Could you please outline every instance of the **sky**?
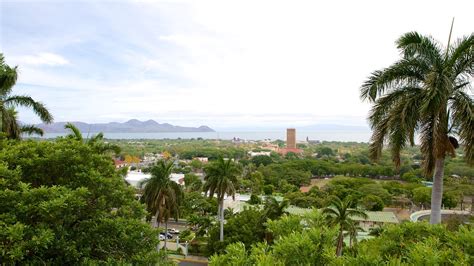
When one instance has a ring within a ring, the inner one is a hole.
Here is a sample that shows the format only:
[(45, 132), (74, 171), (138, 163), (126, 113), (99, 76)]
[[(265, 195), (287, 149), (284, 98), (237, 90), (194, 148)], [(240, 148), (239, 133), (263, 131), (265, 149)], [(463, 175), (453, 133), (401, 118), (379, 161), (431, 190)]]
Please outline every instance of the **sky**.
[[(9, 65), (19, 65), (19, 78), (13, 93), (29, 95), (45, 104), (53, 114), (56, 121), (111, 122), (123, 122), (133, 118), (185, 126), (207, 125), (216, 129), (247, 128), (295, 127), (318, 124), (365, 125), (370, 105), (361, 101), (359, 95), (360, 85), (374, 71), (388, 66), (400, 57), (394, 43), (401, 34), (414, 30), (431, 36), (443, 43), (447, 42), (451, 20), (455, 17), (453, 35), (455, 39), (472, 33), (474, 28), (474, 1), (339, 1), (224, 1), (118, 1), (0, 0), (0, 49)], [(40, 122), (31, 111), (20, 109), (20, 120), (29, 123)]]

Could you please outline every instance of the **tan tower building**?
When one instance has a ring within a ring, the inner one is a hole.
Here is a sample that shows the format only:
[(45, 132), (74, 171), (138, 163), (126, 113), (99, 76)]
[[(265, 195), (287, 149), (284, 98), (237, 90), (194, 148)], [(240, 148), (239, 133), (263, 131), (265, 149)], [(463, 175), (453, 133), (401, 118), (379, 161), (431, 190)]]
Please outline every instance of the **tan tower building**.
[(287, 131), (287, 144), (286, 148), (289, 149), (296, 149), (296, 133), (295, 128), (288, 128)]

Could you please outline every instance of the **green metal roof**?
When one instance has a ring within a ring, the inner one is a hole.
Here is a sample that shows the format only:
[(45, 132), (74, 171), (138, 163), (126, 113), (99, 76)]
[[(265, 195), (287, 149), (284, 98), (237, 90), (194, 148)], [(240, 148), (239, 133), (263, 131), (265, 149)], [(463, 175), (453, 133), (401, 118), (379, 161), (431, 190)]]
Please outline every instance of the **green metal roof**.
[(303, 215), (310, 212), (313, 209), (306, 208), (302, 208), (290, 205), (286, 210), (289, 214), (298, 215)]
[(353, 220), (360, 221), (383, 222), (381, 223), (399, 223), (399, 220), (398, 220), (393, 212), (373, 211), (366, 211), (367, 216), (368, 214), (368, 219), (365, 219), (361, 217), (351, 217)]

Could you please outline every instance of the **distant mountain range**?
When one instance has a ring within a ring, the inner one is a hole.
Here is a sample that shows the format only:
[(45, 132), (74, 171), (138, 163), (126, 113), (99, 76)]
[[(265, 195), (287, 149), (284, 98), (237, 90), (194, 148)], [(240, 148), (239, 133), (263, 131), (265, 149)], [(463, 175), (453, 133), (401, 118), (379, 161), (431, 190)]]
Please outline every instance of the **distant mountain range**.
[[(133, 119), (123, 123), (114, 122), (106, 123), (89, 124), (82, 122), (70, 122), (73, 124), (83, 133), (95, 133), (99, 132), (110, 133), (146, 133), (169, 132), (214, 132), (214, 130), (207, 126), (191, 127), (187, 127), (177, 126), (166, 123), (161, 124), (153, 120), (141, 121)], [(67, 122), (55, 122), (57, 123), (47, 124), (42, 123), (37, 125), (38, 127), (43, 129), (47, 133), (63, 133), (70, 132), (64, 128), (64, 127)]]

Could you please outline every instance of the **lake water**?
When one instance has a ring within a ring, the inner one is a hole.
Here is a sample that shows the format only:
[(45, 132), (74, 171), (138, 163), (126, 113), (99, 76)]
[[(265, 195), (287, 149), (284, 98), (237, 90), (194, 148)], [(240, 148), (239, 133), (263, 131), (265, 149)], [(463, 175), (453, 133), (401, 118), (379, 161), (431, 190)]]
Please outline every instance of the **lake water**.
[[(286, 131), (255, 131), (253, 132), (224, 131), (220, 132), (177, 132), (155, 133), (104, 133), (105, 137), (109, 139), (189, 139), (194, 138), (231, 140), (235, 137), (245, 140), (263, 140), (267, 139), (274, 140), (278, 139), (285, 140), (286, 138)], [(331, 141), (342, 141), (347, 142), (351, 141), (358, 142), (368, 142), (372, 133), (368, 131), (297, 131), (296, 134), (297, 140), (304, 141), (307, 136), (310, 140)], [(41, 138), (54, 138), (66, 135), (66, 133), (47, 133)], [(82, 134), (86, 137), (87, 137), (87, 134)]]

